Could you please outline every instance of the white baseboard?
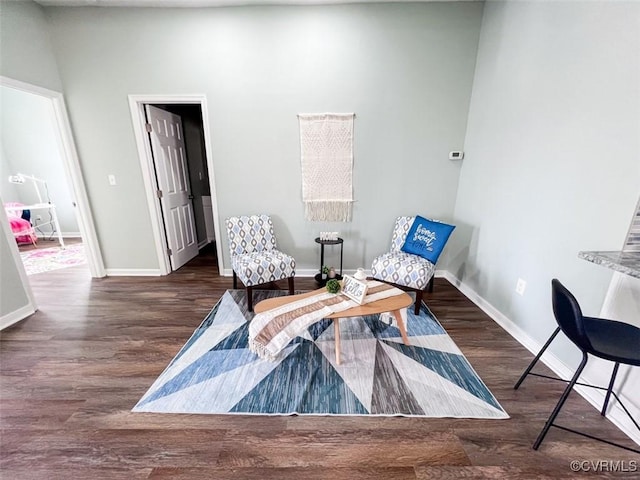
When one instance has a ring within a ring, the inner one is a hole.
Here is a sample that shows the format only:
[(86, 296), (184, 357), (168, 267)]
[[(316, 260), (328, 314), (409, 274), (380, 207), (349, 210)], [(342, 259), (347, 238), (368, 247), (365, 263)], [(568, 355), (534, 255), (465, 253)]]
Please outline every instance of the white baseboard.
[[(53, 234), (53, 236), (52, 237), (50, 233), (44, 233), (36, 232), (36, 235), (38, 239), (47, 239), (51, 238), (52, 241), (57, 241), (58, 237), (57, 238), (57, 234)], [(81, 238), (81, 233), (79, 232), (62, 232), (62, 235), (63, 239), (66, 238)]]
[[(296, 269), (295, 277), (306, 278), (312, 278), (319, 273), (319, 269)], [(222, 276), (232, 276), (232, 269), (225, 269)], [(356, 270), (355, 269), (347, 270), (343, 270), (343, 274), (350, 275), (354, 274)], [(371, 271), (366, 271), (369, 276)]]
[[(543, 345), (539, 343), (471, 288), (448, 271), (443, 271), (443, 276), (499, 325), (517, 341), (535, 355), (539, 352)], [(612, 402), (607, 414), (607, 418), (631, 439), (640, 446), (640, 433), (617, 402)], [(558, 376), (565, 379), (572, 378), (576, 368), (570, 368), (548, 350), (543, 355), (540, 360)], [(605, 391), (591, 388), (577, 386), (574, 390), (589, 402), (599, 412), (604, 402)], [(589, 377), (582, 375), (578, 381), (587, 384), (596, 384)]]
[(36, 310), (33, 305), (29, 303), (29, 304), (18, 309), (14, 311), (4, 315), (0, 319), (0, 330), (8, 327), (22, 320), (36, 312)]
[[(307, 278), (305, 277), (313, 278), (320, 271), (316, 269), (297, 269), (296, 272), (296, 277)], [(436, 270), (434, 276), (447, 278), (448, 272), (443, 270)], [(233, 275), (232, 269), (224, 269), (221, 276), (229, 277)], [(349, 275), (353, 275), (356, 271), (355, 269), (344, 269), (343, 274)], [(368, 276), (371, 275), (370, 269), (366, 269), (365, 272)]]
[(106, 269), (106, 275), (109, 276), (161, 276), (161, 271), (158, 269)]
[(200, 250), (212, 242), (208, 239), (205, 239), (198, 243), (198, 249)]

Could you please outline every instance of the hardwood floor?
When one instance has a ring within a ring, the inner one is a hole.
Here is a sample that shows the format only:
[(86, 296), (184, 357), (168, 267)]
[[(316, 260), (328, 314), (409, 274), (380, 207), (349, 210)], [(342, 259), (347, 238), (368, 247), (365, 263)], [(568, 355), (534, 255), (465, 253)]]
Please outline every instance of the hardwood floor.
[[(530, 448), (563, 389), (563, 384), (530, 376), (517, 392), (511, 388), (533, 356), (444, 279), (436, 279), (434, 293), (426, 295), (426, 302), (511, 417), (507, 420), (384, 418), (349, 417), (133, 414), (130, 410), (167, 365), (226, 289), (231, 288), (231, 278), (219, 277), (214, 264), (212, 248), (170, 276), (90, 279), (86, 269), (73, 268), (32, 276), (32, 287), (41, 311), (2, 332), (0, 340), (0, 478), (5, 479), (308, 479), (402, 479), (585, 478), (585, 472), (571, 472), (570, 461), (626, 461), (638, 460), (638, 455), (553, 428), (538, 452)], [(574, 392), (560, 415), (561, 422), (634, 446), (632, 442)], [(601, 477), (640, 478), (640, 472), (602, 472)], [(296, 289), (316, 288), (312, 278), (297, 278)], [(287, 289), (286, 281), (273, 287)]]

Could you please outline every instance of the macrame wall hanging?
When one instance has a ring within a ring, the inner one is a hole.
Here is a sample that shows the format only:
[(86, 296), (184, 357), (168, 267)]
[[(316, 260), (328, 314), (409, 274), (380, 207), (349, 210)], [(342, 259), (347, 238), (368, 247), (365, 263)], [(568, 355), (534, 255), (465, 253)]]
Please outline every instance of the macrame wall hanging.
[(343, 114), (328, 113), (324, 114), (298, 114), (300, 131), (302, 182), (302, 194), (305, 207), (305, 219), (312, 221), (351, 221), (353, 200), (352, 172), (353, 168), (353, 128), (355, 113)]

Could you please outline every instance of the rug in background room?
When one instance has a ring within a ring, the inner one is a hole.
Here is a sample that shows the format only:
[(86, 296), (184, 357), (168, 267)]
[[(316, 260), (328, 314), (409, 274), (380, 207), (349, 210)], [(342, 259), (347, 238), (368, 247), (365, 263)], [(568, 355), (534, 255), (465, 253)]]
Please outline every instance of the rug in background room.
[(79, 265), (86, 264), (86, 256), (83, 244), (75, 244), (64, 247), (39, 248), (20, 253), (27, 275), (32, 275), (45, 272)]
[[(228, 290), (172, 361), (134, 408), (134, 412), (221, 414), (226, 413), (276, 415), (305, 414), (328, 415), (368, 415), (504, 419), (508, 416), (432, 313), (423, 305), (419, 317), (409, 308), (407, 326), (410, 346), (403, 345), (399, 329), (382, 321), (378, 315), (340, 319), (341, 353), (341, 366), (335, 362), (333, 321), (323, 320), (311, 326), (305, 334), (293, 340), (283, 351), (280, 358), (274, 362), (262, 360), (248, 349), (248, 323), (254, 314), (247, 312), (245, 293), (241, 290)], [(285, 293), (278, 291), (254, 291), (254, 302)]]

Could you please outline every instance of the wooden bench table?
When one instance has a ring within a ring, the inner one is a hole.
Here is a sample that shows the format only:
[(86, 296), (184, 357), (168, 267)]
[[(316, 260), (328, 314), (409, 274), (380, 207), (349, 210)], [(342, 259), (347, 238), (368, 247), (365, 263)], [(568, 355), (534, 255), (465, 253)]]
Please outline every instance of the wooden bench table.
[[(392, 312), (398, 324), (404, 344), (409, 345), (406, 329), (400, 310), (409, 306), (413, 303), (412, 297), (404, 292), (402, 294), (393, 296), (369, 303), (353, 307), (343, 311), (334, 313), (325, 318), (333, 320), (335, 332), (335, 340), (336, 362), (340, 366), (340, 336), (339, 319), (344, 318), (379, 314), (385, 312)], [(261, 301), (253, 308), (256, 314), (264, 312), (313, 295), (326, 292), (325, 288), (324, 288), (296, 295), (275, 297)]]

